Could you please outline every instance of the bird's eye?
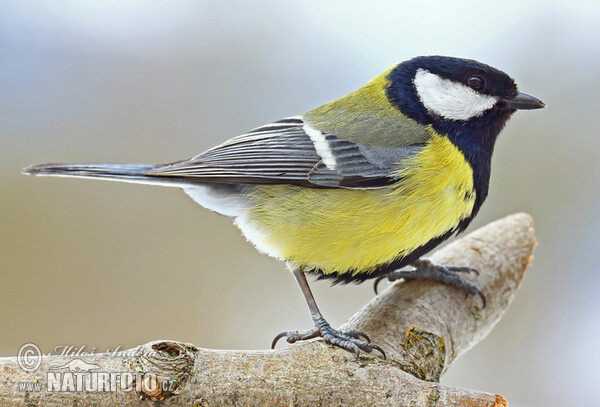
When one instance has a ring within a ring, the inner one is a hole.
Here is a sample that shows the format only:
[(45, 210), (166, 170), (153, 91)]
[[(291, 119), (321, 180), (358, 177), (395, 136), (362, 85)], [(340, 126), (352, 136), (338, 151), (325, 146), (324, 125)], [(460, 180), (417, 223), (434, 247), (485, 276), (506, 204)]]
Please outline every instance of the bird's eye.
[(480, 76), (472, 76), (468, 78), (467, 82), (469, 86), (473, 89), (477, 91), (482, 90), (485, 86), (485, 80)]

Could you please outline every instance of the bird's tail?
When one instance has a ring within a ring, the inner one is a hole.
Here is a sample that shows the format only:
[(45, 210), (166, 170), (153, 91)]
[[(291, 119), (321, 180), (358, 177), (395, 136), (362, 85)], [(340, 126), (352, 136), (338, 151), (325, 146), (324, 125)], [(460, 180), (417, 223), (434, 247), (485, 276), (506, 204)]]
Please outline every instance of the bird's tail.
[(84, 163), (65, 164), (61, 163), (51, 163), (28, 167), (22, 170), (22, 174), (45, 176), (56, 176), (99, 179), (145, 184), (156, 184), (170, 186), (184, 186), (189, 183), (177, 177), (155, 176), (145, 174), (150, 170), (160, 167), (155, 165), (131, 164)]

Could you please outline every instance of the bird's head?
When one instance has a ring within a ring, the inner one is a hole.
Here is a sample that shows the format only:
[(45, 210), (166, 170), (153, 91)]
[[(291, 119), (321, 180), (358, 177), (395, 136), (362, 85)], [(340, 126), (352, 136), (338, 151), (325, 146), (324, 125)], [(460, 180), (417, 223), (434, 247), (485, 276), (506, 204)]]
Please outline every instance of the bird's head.
[(488, 65), (472, 60), (440, 56), (425, 56), (415, 58), (399, 64), (389, 72), (388, 97), (401, 111), (422, 124), (433, 124), (441, 122), (453, 122), (462, 126), (471, 124), (478, 127), (493, 127), (500, 130), (510, 115), (518, 109), (536, 109), (546, 107), (539, 99), (519, 91), (513, 79), (505, 73)]

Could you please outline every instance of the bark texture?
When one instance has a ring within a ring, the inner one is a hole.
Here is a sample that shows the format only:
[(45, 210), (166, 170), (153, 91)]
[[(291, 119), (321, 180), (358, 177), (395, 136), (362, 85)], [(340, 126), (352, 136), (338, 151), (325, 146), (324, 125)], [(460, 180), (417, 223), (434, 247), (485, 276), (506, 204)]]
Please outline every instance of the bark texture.
[[(431, 256), (431, 260), (443, 264), (469, 266), (480, 270), (480, 276), (466, 276), (476, 282), (487, 297), (487, 307), (481, 310), (479, 299), (472, 297), (465, 299), (459, 291), (434, 283), (418, 281), (393, 283), (347, 321), (342, 328), (362, 330), (387, 352), (388, 360), (364, 353), (358, 362), (352, 354), (330, 346), (319, 340), (296, 344), (272, 351), (210, 350), (170, 340), (154, 341), (131, 350), (124, 356), (101, 354), (77, 358), (56, 356), (42, 357), (40, 367), (33, 372), (24, 372), (15, 357), (0, 358), (0, 406), (62, 406), (66, 405), (127, 406), (272, 406), (389, 405), (412, 406), (507, 406), (503, 396), (441, 385), (439, 379), (453, 361), (486, 336), (500, 319), (513, 299), (531, 260), (536, 241), (531, 216), (522, 213), (509, 216), (492, 223), (445, 247)], [(85, 391), (85, 383), (98, 384), (93, 374), (104, 375), (105, 385), (118, 391)], [(40, 383), (41, 390), (24, 389), (23, 383)], [(75, 366), (73, 360), (80, 360), (84, 365)]]

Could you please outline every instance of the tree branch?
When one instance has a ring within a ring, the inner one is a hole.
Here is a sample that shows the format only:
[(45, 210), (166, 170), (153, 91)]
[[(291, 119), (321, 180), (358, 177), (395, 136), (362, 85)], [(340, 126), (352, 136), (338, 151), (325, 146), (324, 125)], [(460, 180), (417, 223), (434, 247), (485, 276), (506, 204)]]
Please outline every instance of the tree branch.
[[(178, 406), (265, 405), (316, 405), (507, 406), (502, 396), (441, 385), (437, 382), (451, 362), (486, 336), (503, 315), (514, 297), (532, 257), (535, 241), (532, 218), (526, 214), (516, 214), (492, 223), (436, 252), (430, 259), (438, 263), (469, 266), (478, 269), (482, 275), (473, 278), (487, 297), (487, 308), (480, 309), (476, 298), (465, 299), (460, 292), (436, 283), (417, 281), (393, 284), (370, 302), (344, 324), (343, 329), (358, 329), (367, 333), (374, 342), (385, 349), (389, 359), (383, 360), (373, 355), (363, 355), (358, 362), (351, 353), (330, 346), (319, 340), (296, 344), (273, 351), (240, 351), (204, 349), (173, 341), (154, 341), (131, 350), (128, 356), (101, 354), (76, 358), (59, 356), (42, 357), (41, 366), (33, 373), (26, 373), (19, 366), (15, 357), (0, 358), (0, 406), (38, 405), (51, 406), (76, 405), (122, 406), (149, 405)], [(81, 390), (88, 381), (93, 385), (104, 372), (121, 375), (107, 381), (112, 387), (131, 385), (133, 391), (72, 391), (68, 377), (83, 381), (74, 385)], [(99, 366), (87, 372), (72, 373), (66, 365), (74, 359)], [(19, 391), (19, 383), (42, 383), (42, 391)]]

